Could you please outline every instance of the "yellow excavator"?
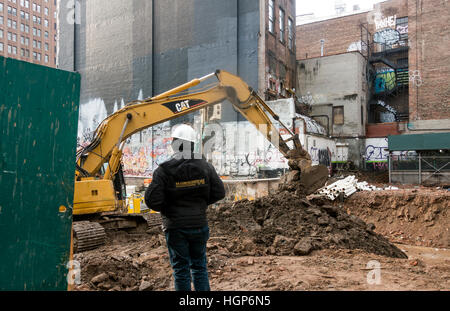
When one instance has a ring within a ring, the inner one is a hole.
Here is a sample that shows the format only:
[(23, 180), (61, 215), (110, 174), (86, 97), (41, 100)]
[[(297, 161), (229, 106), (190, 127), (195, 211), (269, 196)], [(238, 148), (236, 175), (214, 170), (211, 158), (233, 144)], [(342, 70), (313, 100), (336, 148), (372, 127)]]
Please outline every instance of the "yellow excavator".
[[(105, 237), (105, 228), (133, 228), (148, 224), (149, 220), (147, 215), (126, 213), (125, 186), (121, 162), (122, 152), (126, 139), (137, 132), (160, 123), (177, 118), (212, 105), (228, 102), (249, 121), (271, 142), (277, 142), (276, 146), (287, 159), (290, 168), (301, 171), (300, 181), (309, 189), (317, 189), (323, 186), (328, 175), (328, 169), (322, 165), (312, 166), (310, 155), (302, 148), (298, 135), (284, 125), (270, 107), (240, 78), (222, 70), (191, 81), (154, 97), (144, 100), (131, 102), (102, 121), (94, 133), (92, 141), (77, 152), (75, 187), (73, 213), (74, 218), (73, 229), (73, 244), (75, 252), (95, 248), (104, 243)], [(215, 77), (218, 81), (202, 89), (190, 92), (187, 90)], [(272, 122), (269, 115), (286, 130), (288, 138), (283, 139), (279, 131)]]

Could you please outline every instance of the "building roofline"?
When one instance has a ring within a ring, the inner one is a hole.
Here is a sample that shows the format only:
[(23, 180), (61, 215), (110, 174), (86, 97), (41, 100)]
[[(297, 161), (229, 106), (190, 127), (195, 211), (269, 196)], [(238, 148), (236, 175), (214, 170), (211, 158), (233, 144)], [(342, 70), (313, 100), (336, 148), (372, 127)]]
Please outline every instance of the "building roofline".
[(335, 19), (343, 18), (355, 15), (362, 14), (367, 14), (367, 13), (372, 11), (374, 9), (367, 9), (361, 11), (348, 13), (344, 15), (336, 16), (328, 16), (319, 18), (312, 20), (306, 20), (302, 22), (296, 22), (296, 27), (310, 24), (322, 22)]

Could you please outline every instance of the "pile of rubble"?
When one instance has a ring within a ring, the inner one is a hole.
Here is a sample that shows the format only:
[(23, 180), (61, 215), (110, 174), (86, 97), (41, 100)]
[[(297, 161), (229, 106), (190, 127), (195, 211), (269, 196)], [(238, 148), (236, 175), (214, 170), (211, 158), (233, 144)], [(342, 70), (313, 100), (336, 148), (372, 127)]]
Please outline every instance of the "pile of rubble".
[(356, 216), (350, 215), (340, 208), (326, 205), (322, 202), (313, 203), (303, 196), (290, 191), (284, 191), (252, 201), (245, 200), (232, 203), (224, 204), (216, 208), (210, 208), (208, 214), (212, 235), (226, 237), (222, 246), (232, 253), (255, 256), (276, 255), (308, 255), (312, 250), (327, 249), (360, 249), (370, 253), (399, 258), (407, 258), (404, 253), (382, 236), (374, 232), (374, 225), (367, 224)]
[(346, 177), (320, 189), (317, 194), (332, 201), (341, 196), (344, 198), (347, 198), (353, 194), (358, 191), (369, 191), (392, 190), (398, 190), (398, 188), (391, 186), (381, 188), (369, 184), (365, 181), (359, 182), (358, 181), (355, 176), (351, 175)]

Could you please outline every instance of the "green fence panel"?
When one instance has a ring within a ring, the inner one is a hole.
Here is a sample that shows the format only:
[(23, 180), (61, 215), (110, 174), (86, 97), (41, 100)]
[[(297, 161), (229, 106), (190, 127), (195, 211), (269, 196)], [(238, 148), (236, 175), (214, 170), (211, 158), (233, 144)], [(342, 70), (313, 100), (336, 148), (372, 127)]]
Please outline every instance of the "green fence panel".
[(0, 290), (67, 290), (67, 265), (70, 253), (70, 242), (74, 185), (76, 143), (80, 89), (80, 74), (60, 70), (6, 58), (0, 57), (0, 190)]

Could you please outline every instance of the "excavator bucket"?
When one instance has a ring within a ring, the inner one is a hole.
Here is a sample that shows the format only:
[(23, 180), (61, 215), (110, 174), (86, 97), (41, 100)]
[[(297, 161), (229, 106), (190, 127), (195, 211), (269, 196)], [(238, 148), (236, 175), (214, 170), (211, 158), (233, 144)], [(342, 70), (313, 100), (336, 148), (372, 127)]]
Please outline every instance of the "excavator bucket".
[(312, 166), (304, 168), (301, 172), (300, 179), (300, 183), (304, 189), (305, 194), (307, 195), (311, 194), (315, 192), (324, 186), (328, 178), (328, 168), (323, 165), (315, 165), (317, 166)]
[(309, 154), (301, 146), (297, 146), (297, 148), (290, 150), (287, 154), (288, 164), (291, 169), (296, 171), (300, 171), (300, 178), (299, 185), (303, 190), (306, 195), (312, 194), (325, 185), (326, 181), (327, 181), (329, 172), (327, 167), (323, 165), (312, 166), (312, 162)]

